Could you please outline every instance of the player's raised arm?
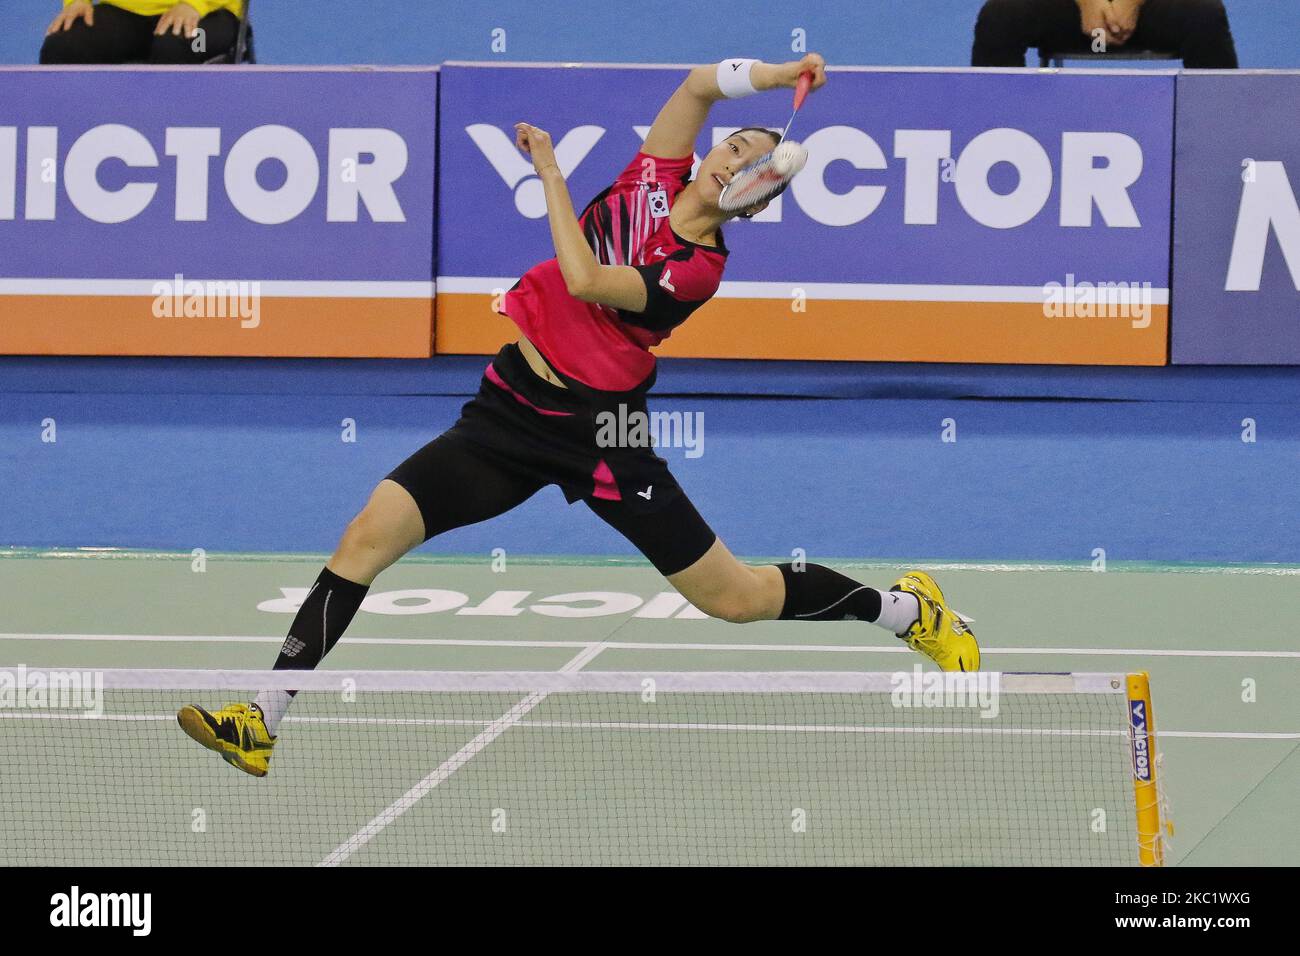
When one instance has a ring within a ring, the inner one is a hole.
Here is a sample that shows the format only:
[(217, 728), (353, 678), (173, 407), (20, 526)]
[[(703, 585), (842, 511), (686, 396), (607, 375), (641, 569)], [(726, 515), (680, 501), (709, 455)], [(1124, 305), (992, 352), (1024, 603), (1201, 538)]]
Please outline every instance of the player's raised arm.
[(694, 67), (661, 109), (644, 143), (643, 151), (650, 155), (665, 158), (677, 158), (693, 153), (696, 140), (713, 104), (721, 99), (736, 98), (771, 89), (793, 88), (802, 72), (811, 71), (814, 77), (811, 89), (816, 90), (826, 82), (824, 59), (816, 53), (808, 53), (801, 60), (778, 64), (769, 64), (756, 60), (732, 58), (715, 65)]
[(544, 188), (547, 210), (556, 257), (569, 294), (577, 298), (631, 311), (639, 311), (645, 307), (647, 297), (644, 283), (635, 269), (625, 265), (603, 265), (599, 263), (580, 227), (565, 180), (555, 159), (550, 135), (544, 130), (527, 123), (516, 123), (516, 143), (531, 159)]

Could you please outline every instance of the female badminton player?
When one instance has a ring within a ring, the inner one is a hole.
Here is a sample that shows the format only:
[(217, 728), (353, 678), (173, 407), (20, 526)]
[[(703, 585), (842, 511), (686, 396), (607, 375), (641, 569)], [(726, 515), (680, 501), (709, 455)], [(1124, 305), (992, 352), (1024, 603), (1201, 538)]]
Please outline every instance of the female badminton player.
[[(502, 307), (521, 335), (492, 358), (477, 392), (452, 428), (420, 449), (380, 481), (304, 599), (280, 651), (275, 669), (314, 669), (341, 637), (377, 575), (413, 548), (441, 533), (508, 512), (548, 484), (558, 485), (570, 504), (580, 500), (639, 549), (678, 592), (706, 614), (731, 622), (861, 620), (879, 625), (946, 670), (978, 670), (980, 651), (966, 620), (950, 610), (937, 584), (922, 571), (908, 572), (884, 593), (819, 564), (750, 566), (737, 559), (699, 513), (653, 447), (604, 447), (594, 422), (602, 410), (646, 411), (646, 395), (656, 376), (653, 348), (717, 291), (728, 255), (721, 228), (728, 219), (760, 212), (766, 202), (731, 210), (723, 194), (757, 163), (769, 162), (780, 137), (763, 127), (742, 128), (708, 151), (691, 181), (692, 149), (715, 101), (798, 85), (801, 74), (810, 73), (812, 91), (826, 83), (823, 57), (812, 54), (779, 66), (742, 58), (694, 68), (661, 109), (639, 153), (606, 189), (576, 214), (547, 132), (526, 122), (516, 124), (516, 141), (543, 183), (555, 256), (535, 266), (505, 295)], [(177, 716), (187, 734), (248, 773), (263, 776), (293, 692), (275, 690), (213, 712), (188, 704)]]

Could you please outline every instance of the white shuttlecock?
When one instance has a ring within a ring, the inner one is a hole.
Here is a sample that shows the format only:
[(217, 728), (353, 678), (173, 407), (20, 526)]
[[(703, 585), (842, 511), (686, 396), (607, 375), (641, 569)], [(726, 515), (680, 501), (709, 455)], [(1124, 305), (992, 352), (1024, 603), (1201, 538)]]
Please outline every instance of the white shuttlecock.
[(772, 156), (773, 166), (777, 173), (783, 177), (791, 177), (803, 168), (807, 159), (807, 152), (798, 142), (790, 141), (783, 141), (774, 148)]

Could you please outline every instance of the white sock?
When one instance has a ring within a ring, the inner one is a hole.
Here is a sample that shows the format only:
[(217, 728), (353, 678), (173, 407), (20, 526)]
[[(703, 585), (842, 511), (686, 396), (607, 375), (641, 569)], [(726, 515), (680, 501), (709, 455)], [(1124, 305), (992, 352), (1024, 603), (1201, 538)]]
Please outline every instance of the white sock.
[(260, 709), (269, 734), (273, 737), (278, 736), (278, 726), (290, 707), (293, 697), (287, 690), (263, 690), (256, 697), (252, 704)]
[(897, 635), (903, 634), (919, 617), (919, 601), (913, 594), (900, 591), (881, 591), (882, 606), (880, 615), (874, 623)]

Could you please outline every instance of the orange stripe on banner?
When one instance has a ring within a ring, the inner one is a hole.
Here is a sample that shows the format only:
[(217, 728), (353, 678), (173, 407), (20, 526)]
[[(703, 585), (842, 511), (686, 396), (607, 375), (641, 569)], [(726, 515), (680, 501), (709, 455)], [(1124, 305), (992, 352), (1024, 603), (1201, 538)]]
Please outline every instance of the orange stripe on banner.
[[(715, 299), (696, 313), (655, 352), (666, 357), (1045, 364), (1160, 365), (1167, 364), (1168, 305), (1151, 305), (1148, 326), (1134, 329), (1131, 318), (1051, 318), (1044, 315), (1042, 303), (933, 302), (809, 300), (805, 312), (792, 312), (789, 300), (759, 299)], [(492, 312), (490, 295), (440, 293), (437, 300), (437, 340), (439, 353), (492, 353), (517, 334), (510, 321)]]
[(518, 338), (518, 330), (508, 318), (494, 311), (492, 307), (494, 296), (485, 294), (440, 293), (438, 293), (435, 323), (435, 337), (438, 354), (494, 354), (505, 343)]
[(433, 299), (262, 297), (259, 302), (257, 327), (243, 328), (238, 317), (155, 317), (152, 296), (1, 296), (0, 301), (0, 353), (43, 355), (127, 355), (313, 357), (430, 357), (433, 353)]

